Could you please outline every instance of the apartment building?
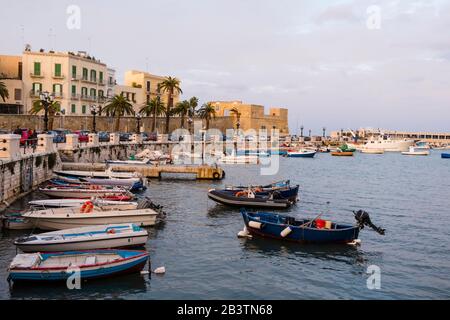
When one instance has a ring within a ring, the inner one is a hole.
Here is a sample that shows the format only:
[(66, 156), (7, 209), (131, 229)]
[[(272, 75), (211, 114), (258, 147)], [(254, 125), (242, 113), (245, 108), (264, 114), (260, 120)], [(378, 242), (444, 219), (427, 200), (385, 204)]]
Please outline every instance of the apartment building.
[(9, 114), (18, 114), (23, 113), (24, 106), (23, 97), (22, 67), (22, 60), (20, 56), (12, 56), (0, 55), (0, 80), (6, 87), (10, 96), (4, 100), (0, 99), (0, 113)]

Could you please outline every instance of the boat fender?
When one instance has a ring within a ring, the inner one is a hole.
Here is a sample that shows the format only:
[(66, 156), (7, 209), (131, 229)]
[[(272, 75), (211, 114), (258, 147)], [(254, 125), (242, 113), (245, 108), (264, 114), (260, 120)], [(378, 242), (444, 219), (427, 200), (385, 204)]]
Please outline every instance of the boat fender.
[(219, 172), (214, 172), (213, 174), (213, 178), (214, 180), (218, 180), (222, 177), (221, 176)]
[(237, 238), (251, 238), (251, 235), (250, 235), (246, 226), (244, 226), (244, 229), (238, 232), (237, 236), (239, 237)]
[(166, 271), (164, 266), (162, 267), (156, 268), (153, 272), (153, 273), (158, 274), (165, 274)]
[(289, 226), (287, 227), (280, 233), (281, 237), (285, 238), (287, 236), (292, 232), (292, 230)]
[(262, 228), (262, 224), (261, 222), (251, 221), (250, 221), (248, 225), (249, 225), (249, 227), (256, 229), (260, 229)]

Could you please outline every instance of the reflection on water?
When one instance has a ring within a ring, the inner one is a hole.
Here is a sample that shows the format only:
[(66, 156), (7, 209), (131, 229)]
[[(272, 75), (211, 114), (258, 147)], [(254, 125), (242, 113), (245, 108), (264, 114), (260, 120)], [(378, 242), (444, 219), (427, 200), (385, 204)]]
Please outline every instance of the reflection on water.
[[(150, 254), (153, 268), (165, 266), (167, 271), (164, 276), (144, 277), (138, 274), (83, 283), (83, 289), (70, 291), (63, 286), (15, 286), (10, 290), (6, 281), (8, 265), (16, 253), (12, 240), (27, 233), (2, 231), (0, 235), (0, 298), (31, 299), (239, 299), (339, 299), (450, 298), (450, 264), (450, 242), (448, 221), (450, 217), (450, 178), (449, 161), (441, 160), (439, 153), (432, 152), (432, 156), (421, 158), (388, 153), (380, 157), (358, 154), (351, 159), (335, 158), (327, 154), (320, 154), (312, 161), (288, 158), (280, 158), (280, 172), (275, 176), (260, 176), (259, 166), (224, 166), (227, 178), (223, 181), (198, 181), (174, 179), (151, 180), (148, 190), (143, 194), (162, 206), (167, 213), (165, 222), (154, 228), (149, 228), (149, 240), (146, 247)], [(363, 209), (369, 212), (373, 223), (387, 229), (386, 236), (382, 237), (366, 228), (359, 234), (363, 244), (357, 248), (344, 245), (303, 245), (255, 237), (251, 239), (238, 239), (237, 234), (244, 225), (239, 209), (218, 205), (207, 198), (208, 189), (231, 185), (265, 184), (288, 179), (300, 186), (300, 202), (281, 213), (303, 218), (312, 218), (323, 212), (325, 219), (346, 224), (354, 224), (352, 210)], [(368, 290), (366, 282), (368, 277), (367, 268), (372, 265), (380, 266), (382, 275), (382, 290)], [(36, 193), (14, 204), (14, 210), (22, 209), (30, 198), (43, 198)]]

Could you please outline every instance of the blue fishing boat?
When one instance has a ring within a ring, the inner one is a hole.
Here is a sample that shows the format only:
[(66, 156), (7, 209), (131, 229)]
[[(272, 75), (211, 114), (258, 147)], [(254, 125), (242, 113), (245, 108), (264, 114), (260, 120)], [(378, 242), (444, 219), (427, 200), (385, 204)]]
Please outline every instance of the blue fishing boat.
[(450, 153), (442, 153), (441, 156), (441, 158), (446, 159), (450, 159)]
[(287, 152), (287, 157), (296, 158), (314, 158), (315, 154), (316, 156), (316, 151), (305, 150), (302, 150), (298, 151), (293, 151)]
[(247, 231), (252, 235), (302, 243), (349, 243), (357, 239), (360, 231), (366, 225), (371, 227), (380, 234), (384, 234), (385, 230), (377, 227), (373, 225), (367, 212), (361, 211), (355, 212), (355, 217), (357, 220), (357, 225), (351, 225), (339, 224), (319, 219), (298, 219), (294, 217), (286, 216), (273, 213), (260, 212), (254, 213), (247, 212), (244, 208), (241, 211)]
[(145, 251), (119, 250), (96, 250), (94, 251), (73, 251), (53, 253), (43, 253), (19, 254), (14, 258), (9, 267), (9, 275), (8, 280), (17, 281), (64, 281), (73, 274), (69, 268), (79, 268), (81, 280), (110, 277), (122, 274), (137, 272), (143, 269), (149, 257), (149, 253)]

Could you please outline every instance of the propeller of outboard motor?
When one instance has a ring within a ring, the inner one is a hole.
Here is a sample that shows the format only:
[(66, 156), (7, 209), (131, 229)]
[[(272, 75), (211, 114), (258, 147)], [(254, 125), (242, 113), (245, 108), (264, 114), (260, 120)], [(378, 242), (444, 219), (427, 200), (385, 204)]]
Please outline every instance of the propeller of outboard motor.
[(363, 230), (364, 226), (368, 226), (381, 235), (385, 235), (385, 229), (375, 226), (372, 222), (370, 218), (369, 213), (363, 210), (358, 210), (357, 212), (353, 211), (355, 218), (357, 221), (360, 228)]

